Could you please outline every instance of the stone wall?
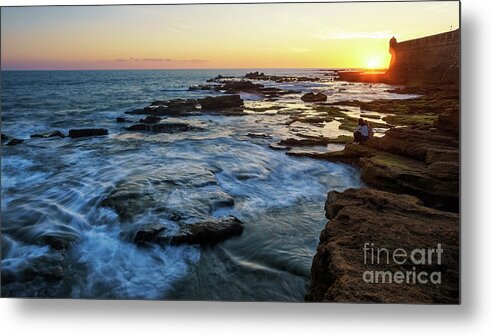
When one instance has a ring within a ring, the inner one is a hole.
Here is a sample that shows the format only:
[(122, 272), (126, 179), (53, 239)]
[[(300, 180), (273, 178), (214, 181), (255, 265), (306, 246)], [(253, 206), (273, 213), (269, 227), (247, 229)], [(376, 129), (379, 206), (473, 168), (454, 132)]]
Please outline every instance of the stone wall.
[(390, 52), (392, 56), (390, 67), (386, 74), (386, 81), (395, 84), (422, 85), (446, 84), (459, 85), (460, 49), (460, 29), (452, 31), (407, 41), (399, 42), (393, 39), (390, 42)]

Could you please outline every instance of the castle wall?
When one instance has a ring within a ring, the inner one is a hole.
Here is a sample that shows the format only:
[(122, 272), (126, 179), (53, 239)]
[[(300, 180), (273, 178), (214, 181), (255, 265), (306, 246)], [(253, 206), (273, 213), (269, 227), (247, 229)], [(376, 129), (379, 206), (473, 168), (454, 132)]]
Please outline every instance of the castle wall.
[(390, 43), (390, 53), (392, 53), (392, 61), (389, 69), (386, 74), (386, 80), (391, 83), (398, 84), (418, 85), (449, 84), (458, 85), (459, 81), (460, 53), (460, 29), (453, 31), (402, 42)]

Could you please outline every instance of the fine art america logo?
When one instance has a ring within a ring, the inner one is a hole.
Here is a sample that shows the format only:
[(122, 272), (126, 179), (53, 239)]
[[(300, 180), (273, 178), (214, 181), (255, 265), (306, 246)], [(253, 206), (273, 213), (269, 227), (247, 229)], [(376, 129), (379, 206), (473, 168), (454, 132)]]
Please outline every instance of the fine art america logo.
[(379, 268), (391, 265), (413, 265), (411, 270), (399, 270), (395, 271), (385, 270), (366, 270), (362, 276), (364, 282), (377, 284), (380, 283), (413, 284), (428, 284), (441, 285), (441, 271), (435, 271), (430, 272), (418, 269), (424, 266), (428, 269), (434, 265), (441, 265), (443, 250), (440, 243), (436, 248), (416, 248), (411, 250), (407, 250), (402, 248), (390, 249), (382, 247), (375, 247), (373, 243), (365, 243), (363, 247), (364, 263), (369, 269), (371, 266)]

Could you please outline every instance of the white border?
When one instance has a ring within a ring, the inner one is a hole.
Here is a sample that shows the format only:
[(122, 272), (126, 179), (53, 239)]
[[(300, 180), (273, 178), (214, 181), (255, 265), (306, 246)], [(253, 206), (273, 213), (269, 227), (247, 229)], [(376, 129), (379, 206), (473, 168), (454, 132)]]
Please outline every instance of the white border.
[[(255, 335), (259, 333), (271, 335), (392, 335), (470, 335), (490, 335), (492, 311), (492, 265), (489, 253), (492, 237), (492, 223), (489, 212), (492, 188), (490, 174), (492, 164), (491, 155), (492, 109), (489, 103), (492, 59), (490, 41), (492, 22), (487, 0), (462, 0), (462, 205), (462, 306), (386, 305), (250, 303), (109, 301), (71, 300), (36, 300), (0, 299), (0, 327), (3, 335), (119, 335), (144, 335), (148, 334), (171, 335)], [(107, 0), (103, 1), (63, 0), (2, 0), (1, 5), (117, 4), (156, 3), (186, 3), (187, 1), (137, 0)], [(198, 3), (221, 2), (193, 0)], [(230, 0), (226, 2), (242, 2)]]

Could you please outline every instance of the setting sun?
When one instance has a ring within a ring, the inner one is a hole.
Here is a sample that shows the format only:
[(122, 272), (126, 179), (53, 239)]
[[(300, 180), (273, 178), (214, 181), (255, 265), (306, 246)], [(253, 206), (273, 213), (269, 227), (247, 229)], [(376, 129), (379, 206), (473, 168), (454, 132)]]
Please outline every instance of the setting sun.
[(381, 69), (386, 67), (383, 64), (381, 59), (379, 58), (374, 57), (368, 59), (366, 66), (367, 69)]

